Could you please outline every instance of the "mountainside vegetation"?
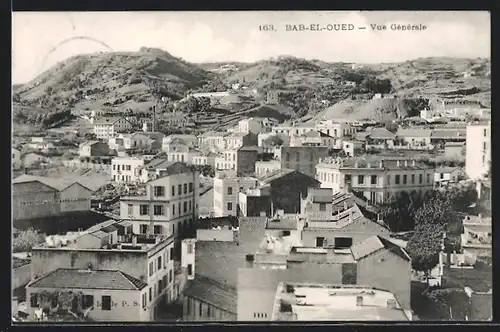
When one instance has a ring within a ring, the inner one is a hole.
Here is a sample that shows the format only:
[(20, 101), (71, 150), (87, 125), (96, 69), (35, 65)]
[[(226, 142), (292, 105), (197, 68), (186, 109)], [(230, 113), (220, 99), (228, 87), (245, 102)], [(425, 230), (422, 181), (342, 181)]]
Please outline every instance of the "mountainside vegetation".
[[(334, 63), (283, 56), (251, 63), (227, 63), (193, 64), (177, 58), (162, 50), (142, 47), (138, 52), (115, 52), (74, 56), (57, 64), (24, 85), (16, 85), (13, 94), (14, 123), (28, 123), (41, 127), (55, 126), (64, 121), (68, 111), (79, 110), (94, 110), (150, 112), (151, 106), (156, 105), (160, 118), (167, 116), (166, 124), (175, 110), (175, 117), (187, 119), (196, 126), (206, 128), (217, 127), (221, 129), (244, 116), (248, 110), (264, 105), (288, 118), (303, 119), (336, 118), (387, 120), (416, 115), (434, 98), (460, 98), (479, 101), (486, 107), (490, 107), (491, 85), (490, 81), (491, 63), (489, 59), (429, 58), (390, 64), (356, 65), (338, 62)], [(230, 96), (222, 99), (218, 105), (209, 105), (207, 100), (194, 101), (185, 99), (188, 95), (198, 92), (219, 92), (230, 91)], [(268, 104), (268, 93), (278, 93), (278, 102)], [(39, 112), (52, 114), (38, 116)], [(234, 88), (235, 83), (244, 88)], [(392, 98), (383, 98), (389, 93)], [(218, 109), (216, 117), (212, 111)], [(464, 72), (472, 73), (468, 77)]]

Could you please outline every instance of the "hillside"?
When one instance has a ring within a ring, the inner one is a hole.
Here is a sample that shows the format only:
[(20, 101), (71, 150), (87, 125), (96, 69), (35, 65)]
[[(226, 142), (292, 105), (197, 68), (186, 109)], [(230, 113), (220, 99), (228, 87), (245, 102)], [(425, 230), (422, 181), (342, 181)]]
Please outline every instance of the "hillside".
[[(200, 64), (191, 64), (158, 49), (142, 48), (137, 52), (118, 52), (76, 56), (59, 63), (23, 86), (16, 86), (14, 94), (14, 113), (50, 112), (67, 109), (82, 110), (102, 109), (143, 112), (163, 99), (174, 101), (181, 99), (191, 92), (198, 91), (210, 92), (227, 90), (234, 83), (242, 83), (248, 90), (236, 92), (222, 100), (223, 105), (201, 109), (194, 108), (177, 111), (175, 117), (191, 121), (194, 127), (203, 130), (215, 127), (223, 129), (243, 117), (256, 114), (263, 116), (281, 115), (285, 118), (332, 118), (389, 120), (414, 115), (423, 104), (418, 98), (458, 98), (478, 100), (486, 107), (491, 106), (491, 61), (487, 59), (426, 58), (399, 63), (367, 64), (353, 68), (351, 64), (308, 60), (287, 56), (250, 63), (231, 62)], [(266, 94), (273, 91), (280, 94), (278, 105), (265, 105)], [(393, 93), (398, 99), (372, 100), (374, 93)], [(175, 105), (171, 103), (162, 110), (167, 117), (172, 117), (169, 112)], [(464, 77), (464, 72), (471, 72), (470, 77)]]
[(168, 53), (157, 49), (142, 48), (137, 52), (117, 52), (75, 56), (59, 63), (41, 74), (30, 82), (17, 89), (15, 98), (23, 105), (36, 106), (43, 109), (63, 108), (82, 109), (98, 109), (115, 107), (145, 110), (164, 96), (175, 100), (184, 97), (187, 90), (198, 87), (215, 78), (215, 74), (207, 72), (196, 66), (174, 57)]

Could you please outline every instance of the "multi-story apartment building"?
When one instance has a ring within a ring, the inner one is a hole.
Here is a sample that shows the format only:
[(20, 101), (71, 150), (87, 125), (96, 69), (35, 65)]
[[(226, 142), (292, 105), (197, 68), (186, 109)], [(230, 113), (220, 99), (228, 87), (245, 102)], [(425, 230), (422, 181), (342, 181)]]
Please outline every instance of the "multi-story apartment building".
[(214, 181), (213, 208), (215, 218), (216, 217), (231, 216), (239, 216), (238, 210), (239, 194), (242, 191), (253, 188), (257, 188), (260, 184), (257, 178), (249, 177), (237, 177), (237, 172), (225, 171), (217, 172)]
[(478, 122), (472, 123), (467, 126), (466, 143), (466, 173), (470, 179), (476, 180), (483, 178), (490, 168), (491, 158), (491, 121), (486, 122)]
[(166, 142), (164, 141), (162, 148), (166, 158), (170, 161), (176, 161), (188, 163), (192, 163), (193, 157), (199, 154), (199, 153), (187, 143), (183, 140), (179, 138), (175, 138)]
[(209, 150), (213, 152), (221, 152), (225, 150), (225, 137), (230, 134), (226, 132), (220, 132), (211, 131), (201, 134), (198, 138), (198, 147)]
[(281, 165), (281, 169), (292, 169), (303, 173), (312, 177), (314, 177), (316, 172), (315, 167), (319, 163), (320, 159), (328, 157), (328, 148), (323, 146), (318, 147), (314, 146), (302, 146), (300, 147), (281, 147), (277, 148), (275, 154)]
[(250, 132), (233, 132), (224, 137), (224, 143), (226, 149), (238, 149), (244, 146), (257, 146), (258, 140), (257, 134)]
[(255, 166), (257, 159), (259, 151), (258, 147), (243, 146), (237, 149), (229, 149), (221, 153), (219, 157), (215, 157), (215, 170), (230, 170), (235, 171), (239, 174), (253, 174), (255, 171)]
[(94, 133), (98, 139), (107, 139), (115, 137), (116, 134), (122, 132), (132, 129), (132, 124), (127, 120), (123, 117), (107, 117), (105, 118), (98, 119), (94, 121)]
[(154, 223), (153, 230), (155, 234), (173, 234), (177, 237), (192, 226), (194, 221), (198, 217), (199, 191), (199, 173), (191, 170), (187, 165), (178, 162), (167, 165), (162, 169), (158, 171), (156, 178), (147, 182), (146, 196), (124, 196), (120, 198), (120, 217), (131, 222), (135, 234), (145, 234), (148, 230), (148, 226)]
[(342, 148), (342, 141), (345, 139), (351, 139), (356, 132), (357, 128), (345, 122), (341, 122), (333, 120), (321, 120), (316, 126), (316, 130), (325, 134), (333, 138), (333, 148), (338, 149)]
[(357, 158), (351, 158), (343, 160), (328, 158), (321, 161), (316, 167), (316, 179), (320, 181), (323, 188), (332, 188), (334, 192), (339, 192), (356, 191), (362, 193), (367, 198), (370, 203), (384, 203), (391, 195), (397, 195), (402, 192), (415, 192), (420, 194), (433, 189), (434, 168), (413, 160), (385, 160), (381, 158), (375, 158), (368, 160)]
[(91, 227), (73, 240), (58, 244), (48, 243), (32, 248), (31, 273), (31, 281), (27, 287), (28, 310), (30, 317), (34, 319), (35, 312), (43, 307), (65, 309), (66, 304), (63, 298), (65, 294), (70, 298), (70, 308), (83, 316), (96, 321), (151, 321), (155, 319), (158, 305), (163, 301), (170, 302), (176, 299), (174, 288), (174, 238), (171, 233), (163, 236), (147, 237), (132, 234), (131, 226), (127, 221), (110, 221)]
[(140, 173), (140, 169), (144, 166), (145, 162), (144, 158), (138, 157), (114, 157), (111, 162), (111, 177), (114, 182), (122, 183), (133, 182), (139, 181)]
[(152, 140), (149, 137), (142, 133), (138, 132), (139, 133), (127, 134), (121, 134), (120, 136), (123, 140), (123, 147), (128, 150), (137, 149), (143, 150), (150, 149), (152, 144)]

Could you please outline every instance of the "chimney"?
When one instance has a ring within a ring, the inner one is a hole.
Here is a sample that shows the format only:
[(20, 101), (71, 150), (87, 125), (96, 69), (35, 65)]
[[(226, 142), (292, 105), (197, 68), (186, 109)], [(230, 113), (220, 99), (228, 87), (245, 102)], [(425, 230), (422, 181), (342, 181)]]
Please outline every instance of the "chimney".
[(132, 238), (132, 244), (133, 246), (137, 246), (137, 235), (133, 235)]
[(359, 307), (363, 306), (363, 296), (357, 296), (356, 299), (356, 306)]

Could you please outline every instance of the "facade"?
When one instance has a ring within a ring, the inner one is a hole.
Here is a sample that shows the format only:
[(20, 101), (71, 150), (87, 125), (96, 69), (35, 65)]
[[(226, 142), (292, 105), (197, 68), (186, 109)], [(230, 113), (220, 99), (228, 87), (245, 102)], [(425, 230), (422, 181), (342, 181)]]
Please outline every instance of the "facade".
[(257, 146), (258, 142), (257, 134), (250, 132), (234, 132), (225, 136), (224, 139), (225, 149), (238, 149), (244, 146)]
[(153, 223), (153, 234), (173, 234), (177, 237), (181, 236), (184, 231), (192, 227), (194, 220), (198, 218), (199, 186), (199, 173), (191, 170), (186, 164), (176, 162), (166, 166), (164, 170), (160, 171), (157, 178), (147, 182), (147, 190), (145, 196), (124, 196), (120, 198), (120, 217), (125, 220), (130, 221), (133, 225), (134, 234), (146, 234)]
[(219, 157), (215, 157), (215, 170), (228, 170), (235, 171), (239, 174), (245, 174), (249, 175), (255, 173), (255, 167), (259, 151), (257, 147), (244, 146), (237, 149), (229, 149), (223, 152)]
[(132, 134), (124, 134), (120, 135), (123, 140), (123, 147), (128, 150), (136, 150), (134, 149), (142, 150), (146, 150), (151, 149), (151, 143), (152, 143), (150, 138), (142, 133), (134, 133)]
[(260, 183), (256, 178), (250, 177), (237, 177), (236, 172), (218, 172), (215, 177), (214, 180), (213, 209), (215, 217), (232, 216), (238, 216), (239, 214), (238, 210), (239, 204), (239, 195), (240, 191), (245, 191), (245, 190), (258, 187)]
[(277, 124), (277, 120), (269, 118), (252, 117), (252, 118), (243, 119), (238, 122), (238, 131), (246, 133), (250, 132), (257, 135), (261, 133), (265, 133), (271, 131), (273, 125)]
[(132, 129), (132, 125), (129, 121), (122, 117), (106, 117), (108, 118), (103, 118), (95, 120), (93, 124), (94, 124), (94, 133), (98, 139), (107, 139), (115, 137), (116, 134)]
[[(46, 244), (32, 249), (31, 274), (32, 283), (28, 285), (28, 292), (38, 290), (37, 281), (43, 282), (45, 275), (56, 282), (54, 289), (64, 291), (69, 288), (81, 289), (82, 293), (86, 295), (94, 295), (94, 318), (98, 320), (122, 320), (124, 313), (119, 310), (123, 300), (128, 302), (130, 311), (125, 311), (132, 316), (125, 320), (137, 320), (139, 313), (135, 311), (134, 301), (140, 304), (140, 320), (145, 321), (155, 320), (157, 306), (162, 301), (171, 302), (174, 298), (174, 256), (173, 252), (174, 238), (170, 236), (148, 238), (130, 234), (123, 236), (123, 230), (127, 228), (126, 222), (110, 221), (94, 226), (72, 241), (66, 241), (66, 245)], [(112, 301), (117, 303), (118, 308), (112, 308), (110, 312), (101, 312), (98, 302), (103, 306), (102, 295), (111, 297)], [(137, 285), (142, 292), (132, 289), (121, 290), (116, 294), (113, 290), (126, 282), (120, 283), (123, 276), (131, 281), (137, 279), (137, 282), (127, 282), (129, 286)], [(64, 271), (67, 278), (58, 278), (54, 279), (54, 275), (61, 277), (59, 271)], [(78, 270), (91, 270), (80, 278)], [(104, 284), (98, 287), (101, 280), (112, 284)], [(78, 283), (86, 281), (86, 288)]]
[[(36, 316), (35, 312), (41, 308), (49, 308), (53, 310), (64, 309), (79, 312), (85, 317), (94, 321), (150, 321), (150, 314), (147, 302), (147, 284), (123, 272), (116, 270), (109, 270), (67, 269), (59, 268), (29, 283), (26, 288), (27, 299), (29, 299), (29, 305), (27, 305), (27, 313), (32, 319)], [(74, 297), (70, 304), (63, 304), (59, 299), (59, 295), (70, 292), (81, 293), (81, 297)]]
[(166, 159), (170, 161), (183, 162), (188, 163), (192, 163), (194, 156), (198, 155), (199, 152), (190, 147), (184, 140), (175, 138), (163, 143), (162, 150), (165, 154)]
[(312, 177), (314, 177), (316, 172), (315, 168), (321, 159), (328, 156), (328, 148), (322, 146), (318, 147), (308, 146), (304, 146), (300, 147), (281, 147), (276, 149), (276, 155), (281, 164), (281, 169), (292, 169), (303, 173)]
[(195, 135), (183, 134), (172, 134), (163, 138), (162, 145), (166, 145), (174, 141), (180, 140), (186, 145), (193, 148), (197, 146), (198, 144), (198, 139)]
[(350, 157), (354, 157), (358, 155), (360, 151), (364, 153), (364, 147), (365, 143), (360, 141), (344, 140), (342, 143), (342, 149), (346, 155), (346, 156)]
[(491, 217), (485, 218), (480, 215), (478, 216), (466, 216), (462, 222), (463, 228), (463, 233), (461, 236), (461, 245), (465, 254), (475, 260), (479, 257), (491, 257), (492, 253), (492, 228)]
[(491, 158), (491, 122), (489, 121), (486, 123), (472, 123), (467, 126), (466, 143), (466, 161), (465, 172), (469, 178), (475, 180), (483, 178), (490, 168)]
[(107, 156), (109, 153), (109, 147), (106, 143), (98, 141), (86, 141), (88, 142), (81, 143), (79, 146), (79, 153), (80, 157), (88, 157), (103, 156)]
[(461, 158), (464, 156), (465, 152), (465, 142), (446, 142), (444, 148), (444, 153), (445, 157), (450, 158)]
[(396, 137), (400, 144), (399, 145), (405, 146), (409, 148), (423, 148), (431, 146), (431, 139), (432, 129), (410, 129), (412, 128), (404, 129), (400, 128), (396, 133)]
[(365, 159), (351, 158), (344, 160), (327, 158), (323, 160), (316, 168), (317, 172), (316, 178), (321, 182), (321, 188), (332, 188), (334, 192), (345, 192), (353, 190), (362, 193), (367, 199), (372, 204), (385, 202), (391, 195), (397, 195), (402, 192), (412, 193), (413, 191), (421, 195), (427, 191), (433, 189), (434, 181), (434, 169), (422, 163), (411, 160), (385, 160), (382, 158)]
[(447, 185), (450, 183), (456, 183), (460, 180), (461, 180), (463, 172), (462, 171), (459, 167), (441, 167), (436, 169), (434, 175), (434, 179), (435, 187), (439, 187)]
[(208, 150), (214, 152), (221, 152), (225, 150), (225, 137), (230, 133), (222, 132), (209, 131), (202, 134), (198, 137), (198, 145), (200, 148)]
[(114, 157), (111, 162), (111, 177), (114, 182), (123, 183), (127, 183), (139, 181), (139, 177), (140, 175), (139, 170), (143, 167), (145, 162), (143, 158), (133, 157)]
[(214, 153), (210, 152), (206, 153), (197, 155), (193, 155), (192, 160), (192, 164), (195, 165), (208, 165), (214, 168), (215, 168), (216, 162), (215, 164), (216, 156)]
[(282, 166), (280, 161), (278, 160), (271, 160), (269, 161), (256, 161), (255, 166), (255, 172), (256, 176), (263, 176), (270, 173), (280, 170)]
[(93, 192), (92, 190), (75, 181), (27, 175), (21, 175), (13, 180), (13, 219), (29, 219), (56, 216), (67, 212), (90, 211), (90, 199)]

